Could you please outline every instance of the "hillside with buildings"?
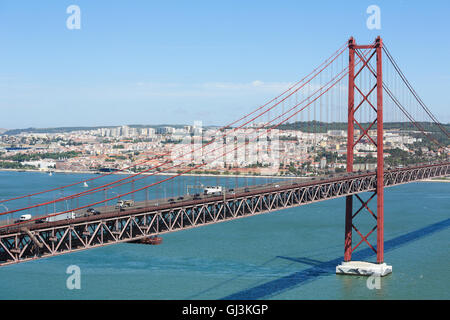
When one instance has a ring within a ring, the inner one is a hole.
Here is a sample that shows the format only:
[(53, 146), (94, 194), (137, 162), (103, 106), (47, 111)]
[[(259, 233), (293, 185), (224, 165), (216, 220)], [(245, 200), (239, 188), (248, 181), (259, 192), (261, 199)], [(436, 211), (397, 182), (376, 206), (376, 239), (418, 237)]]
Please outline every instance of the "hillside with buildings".
[[(4, 169), (79, 172), (95, 172), (120, 170), (130, 167), (127, 171), (151, 170), (156, 167), (167, 172), (176, 173), (200, 164), (208, 163), (192, 173), (205, 174), (270, 175), (313, 175), (323, 173), (341, 172), (346, 170), (347, 133), (343, 124), (327, 124), (312, 121), (285, 125), (267, 134), (263, 124), (257, 124), (244, 128), (228, 128), (222, 131), (215, 127), (203, 127), (198, 124), (191, 125), (129, 126), (82, 128), (69, 128), (10, 130), (0, 135), (0, 168)], [(447, 156), (449, 141), (445, 140), (447, 148), (431, 145), (424, 140), (420, 133), (410, 126), (393, 123), (387, 123), (384, 130), (385, 162), (387, 166), (424, 162)], [(364, 134), (355, 149), (355, 170), (369, 170), (375, 168), (376, 158), (376, 148)], [(360, 138), (361, 132), (355, 129), (355, 139)], [(376, 130), (370, 130), (368, 135), (376, 137)], [(432, 124), (427, 134), (435, 134)], [(240, 144), (244, 147), (233, 150)], [(443, 137), (436, 137), (442, 141)]]

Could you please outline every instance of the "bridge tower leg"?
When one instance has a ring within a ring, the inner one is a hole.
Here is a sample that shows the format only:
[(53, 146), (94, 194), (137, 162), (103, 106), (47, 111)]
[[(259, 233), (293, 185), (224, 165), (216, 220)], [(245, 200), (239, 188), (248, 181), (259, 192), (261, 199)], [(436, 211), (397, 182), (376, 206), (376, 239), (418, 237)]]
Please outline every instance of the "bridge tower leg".
[[(348, 103), (347, 153), (347, 172), (353, 172), (355, 146), (364, 138), (371, 142), (377, 149), (376, 187), (372, 195), (365, 202), (358, 194), (346, 196), (345, 233), (345, 243), (344, 262), (336, 268), (336, 273), (341, 274), (371, 275), (376, 274), (383, 276), (392, 272), (392, 267), (384, 264), (384, 180), (383, 129), (383, 91), (382, 68), (382, 40), (379, 36), (373, 45), (357, 45), (353, 37), (348, 41), (349, 60)], [(376, 219), (376, 224), (369, 233), (363, 235), (355, 225), (354, 218), (365, 209)], [(376, 264), (358, 261), (352, 261), (352, 253), (364, 241), (377, 255)], [(355, 117), (355, 112), (363, 106), (370, 108), (376, 113), (376, 118), (364, 129)], [(364, 88), (359, 88), (354, 80), (364, 71), (375, 79), (375, 85), (363, 93)], [(376, 247), (372, 246), (368, 238), (376, 229), (377, 243)], [(369, 208), (368, 204), (376, 196), (377, 200), (376, 213)], [(362, 239), (353, 247), (353, 233), (358, 234)], [(356, 198), (360, 204), (359, 210), (354, 211), (353, 203)], [(361, 101), (355, 107), (355, 92), (361, 97)], [(376, 124), (376, 139), (370, 135), (370, 131)], [(376, 62), (374, 71), (370, 62), (375, 56)], [(376, 94), (376, 102), (375, 106), (369, 96)], [(355, 124), (361, 133), (355, 138)], [(355, 64), (355, 58), (359, 60)], [(354, 69), (358, 66), (357, 71)]]

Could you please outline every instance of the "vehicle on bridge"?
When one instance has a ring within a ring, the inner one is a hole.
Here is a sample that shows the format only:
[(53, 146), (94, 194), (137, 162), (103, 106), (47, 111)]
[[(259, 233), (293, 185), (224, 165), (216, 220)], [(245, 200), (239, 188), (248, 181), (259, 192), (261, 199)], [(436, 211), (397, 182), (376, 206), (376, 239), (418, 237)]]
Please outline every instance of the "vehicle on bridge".
[(25, 215), (21, 215), (19, 219), (20, 220), (16, 220), (15, 223), (26, 221), (31, 220), (32, 217), (31, 214), (23, 214)]
[(87, 208), (87, 213), (94, 214), (92, 215), (97, 215), (101, 213), (101, 212), (93, 208), (89, 208), (88, 210)]
[(204, 194), (207, 195), (221, 195), (223, 191), (223, 187), (221, 186), (209, 186), (204, 188)]
[(134, 205), (134, 201), (132, 200), (119, 200), (114, 208), (122, 210), (127, 207), (133, 207)]
[(73, 211), (66, 213), (40, 219), (35, 221), (35, 223), (53, 222), (70, 219), (74, 219), (78, 217), (76, 213)]

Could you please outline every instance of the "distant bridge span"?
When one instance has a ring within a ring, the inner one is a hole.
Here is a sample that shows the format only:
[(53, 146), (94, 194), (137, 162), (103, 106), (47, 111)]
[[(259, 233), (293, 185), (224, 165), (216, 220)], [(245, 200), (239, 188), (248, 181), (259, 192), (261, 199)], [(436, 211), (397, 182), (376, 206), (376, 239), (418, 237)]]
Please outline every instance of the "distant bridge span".
[[(0, 231), (0, 266), (24, 262), (118, 243), (134, 241), (153, 236), (256, 215), (327, 200), (376, 190), (377, 178), (375, 171), (363, 173), (349, 173), (331, 176), (317, 177), (313, 180), (281, 182), (238, 189), (232, 194), (205, 197), (195, 200), (190, 199), (157, 206), (144, 206), (123, 211), (111, 211), (96, 215), (68, 220), (35, 224), (21, 225)], [(450, 175), (450, 162), (392, 169), (384, 171), (384, 186), (389, 187), (422, 180)]]

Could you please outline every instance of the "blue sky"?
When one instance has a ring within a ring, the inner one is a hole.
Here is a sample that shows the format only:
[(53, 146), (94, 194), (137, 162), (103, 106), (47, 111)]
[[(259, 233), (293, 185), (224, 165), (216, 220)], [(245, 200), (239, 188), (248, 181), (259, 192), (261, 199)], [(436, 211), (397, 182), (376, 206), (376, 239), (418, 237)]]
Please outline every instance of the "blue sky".
[[(308, 1), (239, 1), (235, 0), (219, 1), (101, 1), (73, 0), (43, 1), (1, 0), (0, 5), (0, 115), (0, 128), (9, 128), (173, 123), (179, 124), (202, 120), (206, 124), (225, 124), (261, 104), (281, 91), (288, 84), (303, 77), (353, 35), (359, 43), (369, 43), (380, 34), (416, 90), (441, 121), (450, 123), (450, 40), (449, 1)], [(73, 3), (81, 8), (81, 30), (66, 29), (66, 8)], [(370, 30), (366, 28), (367, 7), (373, 3), (381, 8), (381, 30)]]

